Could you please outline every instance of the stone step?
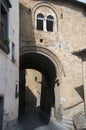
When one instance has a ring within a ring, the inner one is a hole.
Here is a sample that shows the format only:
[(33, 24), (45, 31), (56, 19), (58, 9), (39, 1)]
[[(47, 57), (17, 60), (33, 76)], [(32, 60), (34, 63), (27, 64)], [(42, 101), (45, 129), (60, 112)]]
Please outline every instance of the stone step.
[(86, 122), (85, 111), (81, 111), (83, 112), (80, 112), (76, 115), (74, 117), (74, 124), (76, 129), (79, 130), (86, 130)]
[(61, 124), (69, 130), (74, 130), (74, 126), (67, 124)]
[(74, 130), (74, 126), (73, 121), (72, 119), (67, 119), (63, 118), (62, 122), (61, 122), (63, 126), (69, 129), (70, 130)]
[(64, 120), (63, 119), (62, 124), (66, 124), (73, 125), (73, 122), (68, 120)]

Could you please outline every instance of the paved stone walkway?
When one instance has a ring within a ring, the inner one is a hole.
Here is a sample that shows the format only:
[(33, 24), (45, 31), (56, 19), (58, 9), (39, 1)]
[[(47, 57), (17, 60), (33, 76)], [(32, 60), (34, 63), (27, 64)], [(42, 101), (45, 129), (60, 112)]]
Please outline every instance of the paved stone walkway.
[(86, 117), (85, 113), (86, 115), (85, 111), (81, 111), (83, 112), (80, 112), (76, 115), (74, 117), (74, 124), (77, 130), (86, 130)]
[(16, 130), (67, 130), (67, 129), (61, 126), (59, 125), (61, 124), (58, 124), (52, 120), (43, 112), (38, 108), (32, 108), (32, 109), (28, 111), (28, 112), (23, 115), (19, 121), (18, 129)]

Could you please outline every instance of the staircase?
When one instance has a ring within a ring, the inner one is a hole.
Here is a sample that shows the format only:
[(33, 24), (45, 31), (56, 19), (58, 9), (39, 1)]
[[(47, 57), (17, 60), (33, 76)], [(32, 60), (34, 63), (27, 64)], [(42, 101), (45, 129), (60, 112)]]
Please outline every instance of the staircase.
[(73, 119), (71, 118), (69, 119), (63, 118), (61, 124), (63, 126), (69, 130), (76, 130), (74, 128)]
[(73, 117), (74, 121), (75, 128), (78, 130), (86, 130), (86, 117), (85, 113), (86, 115), (85, 111), (81, 111), (83, 112), (80, 112), (76, 115)]

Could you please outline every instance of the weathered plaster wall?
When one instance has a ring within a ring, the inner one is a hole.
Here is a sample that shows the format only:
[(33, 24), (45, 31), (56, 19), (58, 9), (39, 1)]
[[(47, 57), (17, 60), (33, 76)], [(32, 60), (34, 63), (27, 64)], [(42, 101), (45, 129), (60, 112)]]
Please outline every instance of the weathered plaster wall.
[[(9, 31), (8, 35), (10, 42), (10, 53), (11, 54), (7, 55), (0, 49), (0, 94), (3, 94), (4, 96), (4, 109), (5, 113), (3, 114), (7, 113), (7, 115), (6, 122), (7, 122), (17, 119), (18, 115), (18, 97), (16, 100), (15, 95), (16, 84), (19, 88), (19, 2), (18, 0), (14, 1), (15, 0), (10, 0), (10, 2), (12, 6), (13, 7), (9, 9), (8, 18), (9, 16), (8, 23), (8, 33)], [(14, 64), (11, 60), (12, 56), (12, 41), (15, 45), (15, 58), (16, 62)], [(10, 128), (8, 129), (13, 129), (11, 128)], [(3, 116), (5, 116), (4, 114)]]
[(15, 63), (17, 66), (18, 68), (19, 64), (19, 0), (13, 1), (15, 0), (10, 0), (12, 6), (13, 7), (9, 9), (9, 15), (8, 13), (9, 17), (9, 24), (8, 29), (9, 27), (8, 31), (9, 29), (9, 34), (8, 35), (10, 36), (8, 36), (10, 40), (10, 52), (9, 57), (11, 60), (12, 56), (12, 41), (14, 43), (15, 47), (15, 58), (16, 62)]
[(4, 94), (4, 109), (6, 113), (10, 113), (8, 115), (8, 121), (12, 120), (16, 118), (17, 118), (18, 112), (18, 99), (15, 98), (15, 87), (17, 83), (18, 85), (18, 68), (12, 63), (11, 62), (8, 58), (7, 55), (5, 55), (0, 49), (0, 54), (1, 52), (0, 57), (0, 83), (1, 85), (0, 90), (0, 94)]

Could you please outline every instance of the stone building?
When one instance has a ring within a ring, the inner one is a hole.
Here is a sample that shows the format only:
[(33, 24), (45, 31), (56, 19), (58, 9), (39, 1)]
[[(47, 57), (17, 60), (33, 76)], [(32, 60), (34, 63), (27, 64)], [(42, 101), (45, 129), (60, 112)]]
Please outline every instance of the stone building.
[(81, 59), (82, 63), (82, 71), (83, 83), (84, 97), (84, 107), (85, 111), (81, 111), (81, 112), (74, 116), (74, 123), (77, 129), (86, 129), (86, 49), (85, 48), (76, 52), (73, 52), (73, 54), (77, 56)]
[[(75, 115), (79, 112), (84, 110), (84, 95), (83, 82), (82, 67), (82, 63), (80, 59), (71, 53), (73, 52), (82, 49), (86, 48), (86, 4), (79, 2), (75, 0), (46, 0), (42, 1), (36, 0), (20, 0), (20, 91), (19, 106), (19, 110), (20, 116), (23, 111), (24, 111), (25, 101), (25, 85), (30, 87), (28, 87), (33, 94), (36, 99), (36, 105), (40, 106), (41, 109), (48, 113), (52, 115), (51, 113), (54, 113), (54, 117), (56, 117), (60, 121), (63, 116), (68, 118), (73, 116)], [(30, 82), (33, 82), (33, 89), (31, 86)], [(29, 95), (27, 97), (31, 98)], [(40, 73), (36, 72), (39, 71)], [(30, 70), (25, 70), (28, 69)]]
[(12, 127), (13, 124), (15, 127), (17, 116), (18, 118), (18, 97), (17, 99), (18, 94), (19, 78), (19, 1), (17, 0), (0, 0), (0, 130), (5, 130), (6, 125), (6, 123), (8, 127), (7, 128), (11, 130), (13, 130)]

